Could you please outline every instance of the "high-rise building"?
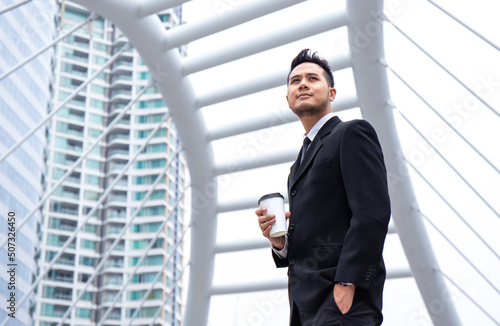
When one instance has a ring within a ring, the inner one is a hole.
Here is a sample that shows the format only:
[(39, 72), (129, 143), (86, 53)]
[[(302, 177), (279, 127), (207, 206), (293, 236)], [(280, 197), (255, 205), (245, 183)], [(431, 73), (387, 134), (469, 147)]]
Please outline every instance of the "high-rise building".
[[(99, 18), (91, 21), (63, 40), (56, 47), (52, 110), (59, 110), (51, 120), (49, 128), (46, 182), (46, 191), (50, 191), (66, 174), (70, 173), (44, 206), (41, 245), (39, 260), (40, 273), (48, 271), (38, 287), (36, 298), (35, 325), (43, 326), (56, 325), (67, 312), (63, 325), (124, 325), (134, 318), (134, 325), (148, 325), (154, 320), (154, 325), (178, 325), (181, 320), (181, 297), (182, 245), (177, 245), (183, 230), (183, 190), (185, 186), (185, 160), (175, 153), (181, 149), (176, 130), (170, 119), (165, 119), (160, 128), (143, 151), (128, 169), (124, 169), (168, 111), (157, 88), (151, 87), (128, 109), (131, 102), (150, 81), (151, 76), (137, 52), (131, 48), (121, 53), (115, 61), (65, 104), (65, 100), (103, 66), (129, 42), (126, 37), (110, 20)], [(63, 33), (86, 21), (92, 13), (78, 5), (67, 1), (61, 3), (58, 21), (59, 33)], [(181, 13), (178, 8), (159, 13), (159, 17), (166, 28), (179, 23)], [(103, 132), (107, 134), (79, 165), (73, 167), (76, 161), (96, 142)], [(160, 181), (141, 209), (141, 203), (159, 175)], [(73, 237), (71, 243), (55, 261), (51, 263), (66, 242)], [(126, 113), (113, 128), (108, 127), (125, 109)], [(122, 171), (126, 171), (116, 183)]]
[[(7, 152), (46, 116), (50, 104), (51, 94), (53, 50), (48, 49), (18, 69), (13, 69), (53, 40), (56, 28), (55, 24), (56, 4), (55, 0), (39, 0), (14, 8), (16, 1), (8, 0), (0, 0), (0, 8), (3, 12), (0, 16), (0, 155), (1, 159), (0, 166), (0, 243), (5, 243), (0, 250), (0, 302), (0, 323), (9, 318), (8, 325), (32, 325), (31, 313), (35, 296), (29, 290), (37, 272), (36, 259), (41, 218), (41, 209), (35, 209), (43, 193), (43, 181), (45, 170), (44, 156), (46, 145), (45, 127), (41, 128), (11, 154), (7, 156)], [(16, 308), (26, 294), (28, 298)], [(26, 223), (20, 226), (27, 217)]]

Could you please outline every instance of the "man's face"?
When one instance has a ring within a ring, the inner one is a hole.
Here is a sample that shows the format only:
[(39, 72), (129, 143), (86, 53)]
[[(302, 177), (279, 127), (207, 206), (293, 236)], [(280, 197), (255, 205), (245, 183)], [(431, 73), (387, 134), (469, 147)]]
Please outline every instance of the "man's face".
[(299, 118), (303, 116), (315, 115), (324, 111), (322, 110), (330, 110), (330, 103), (335, 97), (336, 92), (334, 88), (330, 88), (324, 74), (323, 68), (314, 63), (306, 62), (295, 67), (290, 74), (287, 90), (287, 99), (289, 106), (292, 110)]

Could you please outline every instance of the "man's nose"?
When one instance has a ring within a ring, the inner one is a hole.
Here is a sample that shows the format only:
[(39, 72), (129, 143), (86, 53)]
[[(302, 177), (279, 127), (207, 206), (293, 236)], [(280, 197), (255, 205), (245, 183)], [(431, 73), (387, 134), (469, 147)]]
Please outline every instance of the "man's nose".
[(308, 85), (305, 80), (303, 80), (300, 82), (299, 89), (308, 89)]

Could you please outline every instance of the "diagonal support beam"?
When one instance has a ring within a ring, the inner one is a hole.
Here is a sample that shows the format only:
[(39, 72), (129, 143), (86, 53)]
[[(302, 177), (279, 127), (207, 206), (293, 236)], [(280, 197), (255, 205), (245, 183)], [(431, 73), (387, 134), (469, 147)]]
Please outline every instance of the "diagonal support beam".
[(261, 238), (243, 241), (239, 241), (234, 243), (230, 242), (224, 243), (219, 243), (215, 248), (215, 254), (233, 252), (249, 250), (271, 248), (270, 242), (262, 236)]
[(91, 14), (88, 19), (75, 26), (65, 33), (56, 38), (51, 42), (47, 44), (37, 51), (21, 61), (13, 67), (12, 67), (1, 75), (0, 76), (0, 80), (5, 78), (37, 57), (44, 52), (51, 48), (60, 41), (62, 40), (93, 20), (98, 19), (98, 16), (94, 14)]
[(138, 18), (140, 18), (148, 16), (180, 5), (181, 5), (192, 0), (143, 0), (139, 2), (138, 13)]
[[(449, 298), (449, 292), (442, 276), (439, 272), (439, 266), (421, 216), (418, 215), (418, 205), (406, 164), (403, 160), (402, 150), (395, 124), (392, 108), (387, 104), (391, 102), (388, 83), (387, 71), (379, 62), (384, 60), (383, 24), (378, 13), (383, 13), (384, 0), (371, 1), (357, 0), (351, 0), (346, 2), (349, 19), (348, 32), (349, 44), (353, 68), (353, 73), (361, 111), (364, 117), (373, 124), (378, 133), (386, 162), (391, 203), (392, 216), (411, 269), (425, 304), (435, 326), (462, 325), (452, 301)], [(438, 312), (433, 305), (437, 301), (443, 304)], [(359, 39), (366, 40), (368, 36), (368, 42)]]
[[(217, 212), (220, 213), (230, 212), (247, 209), (256, 208), (257, 204), (257, 198), (253, 197), (244, 198), (228, 201), (219, 202), (217, 205)], [(287, 193), (285, 189), (284, 191), (281, 191), (285, 198), (284, 201), (285, 204), (288, 203)]]
[[(235, 294), (257, 292), (262, 291), (285, 290), (287, 289), (288, 283), (286, 279), (280, 279), (276, 280), (270, 280), (261, 282), (257, 282), (241, 284), (232, 284), (216, 285), (212, 287), (211, 291), (211, 295), (222, 295)], [(412, 271), (408, 269), (399, 269), (387, 270), (387, 279), (395, 279), (412, 277), (413, 275)]]
[(284, 150), (281, 151), (259, 156), (250, 160), (248, 159), (244, 159), (220, 164), (215, 166), (214, 171), (215, 175), (220, 175), (237, 172), (258, 168), (290, 162), (294, 161), (296, 159), (298, 150), (295, 148)]
[[(199, 108), (211, 105), (262, 91), (280, 86), (285, 85), (288, 72), (288, 70), (282, 69), (284, 70), (276, 71), (264, 76), (260, 76), (232, 86), (225, 87), (218, 92), (213, 92), (206, 94), (199, 95), (196, 101), (196, 106)], [(351, 66), (349, 56), (342, 55), (328, 60), (333, 71), (341, 70)]]
[(235, 8), (229, 11), (220, 12), (212, 17), (196, 22), (179, 26), (166, 32), (163, 44), (164, 52), (196, 40), (224, 30), (252, 20), (297, 4), (306, 0), (291, 0), (283, 1), (255, 0)]
[(218, 196), (215, 178), (213, 174), (214, 156), (211, 146), (207, 146), (206, 135), (206, 126), (202, 112), (195, 107), (195, 95), (193, 86), (189, 78), (185, 78), (181, 71), (181, 54), (175, 49), (165, 51), (164, 45), (167, 32), (158, 18), (151, 15), (140, 19), (130, 19), (131, 16), (137, 17), (137, 1), (110, 0), (75, 0), (75, 2), (82, 5), (114, 22), (119, 29), (124, 33), (137, 50), (155, 80), (176, 125), (179, 137), (185, 148), (185, 157), (189, 167), (191, 184), (191, 214), (192, 218), (191, 237), (191, 266), (189, 274), (189, 286), (187, 296), (186, 310), (183, 322), (183, 326), (206, 325), (208, 320), (209, 308), (209, 290), (213, 278), (214, 258), (213, 251), (217, 227), (215, 208)]
[(291, 27), (282, 28), (264, 35), (259, 35), (248, 40), (241, 41), (218, 51), (207, 52), (202, 55), (192, 57), (189, 56), (183, 59), (183, 70), (184, 74), (189, 74), (210, 68), (274, 48), (283, 45), (305, 38), (309, 37), (347, 25), (347, 17), (345, 11), (330, 12), (330, 11), (321, 16), (309, 21), (305, 23), (296, 24)]
[[(243, 123), (234, 123), (218, 128), (215, 130), (209, 131), (208, 138), (211, 141), (246, 133), (260, 130), (298, 121), (298, 117), (289, 110), (270, 115), (264, 116), (242, 122)], [(337, 112), (358, 107), (357, 96), (353, 95), (351, 96), (346, 96), (338, 100), (335, 100), (332, 104), (332, 111)]]
[(6, 7), (0, 9), (0, 15), (5, 13), (9, 11), (19, 7), (23, 5), (32, 1), (33, 0), (23, 0)]

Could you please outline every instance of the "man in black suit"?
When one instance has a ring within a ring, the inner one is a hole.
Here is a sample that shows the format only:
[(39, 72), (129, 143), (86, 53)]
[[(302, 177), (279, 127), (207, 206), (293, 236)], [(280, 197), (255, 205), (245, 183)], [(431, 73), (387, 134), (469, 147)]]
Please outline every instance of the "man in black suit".
[(390, 214), (390, 203), (388, 194), (386, 171), (382, 152), (375, 130), (366, 120), (342, 121), (332, 113), (331, 104), (336, 94), (331, 70), (327, 61), (305, 49), (293, 60), (287, 80), (287, 100), (290, 108), (299, 118), (305, 130), (304, 145), (291, 169), (288, 180), (289, 210), (286, 215), (289, 220), (288, 234), (280, 237), (270, 237), (269, 233), (276, 216), (265, 213), (265, 209), (257, 209), (258, 222), (263, 234), (272, 244), (272, 253), (277, 267), (288, 267), (288, 285), (290, 305), (290, 326), (325, 326), (342, 325), (371, 326), (380, 325), (382, 321), (382, 294), (386, 273), (382, 255)]

